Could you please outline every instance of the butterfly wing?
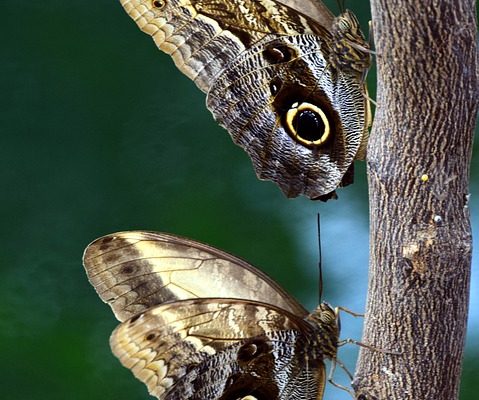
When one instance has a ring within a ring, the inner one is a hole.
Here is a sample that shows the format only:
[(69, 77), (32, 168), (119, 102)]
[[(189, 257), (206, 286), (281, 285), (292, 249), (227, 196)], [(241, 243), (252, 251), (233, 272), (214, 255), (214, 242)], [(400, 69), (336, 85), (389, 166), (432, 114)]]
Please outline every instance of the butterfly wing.
[(125, 367), (130, 368), (136, 377), (147, 385), (150, 394), (164, 400), (237, 400), (249, 395), (259, 400), (293, 400), (322, 398), (325, 380), (324, 366), (321, 353), (314, 342), (314, 332), (312, 326), (296, 316), (276, 307), (258, 302), (227, 299), (190, 299), (156, 306), (122, 323), (113, 333), (110, 341), (113, 352)]
[(259, 178), (275, 181), (289, 198), (304, 194), (312, 198), (317, 198), (336, 190), (367, 138), (367, 101), (364, 96), (364, 83), (347, 72), (332, 68), (328, 55), (330, 51), (327, 41), (318, 39), (317, 35), (300, 34), (264, 40), (238, 56), (216, 78), (207, 96), (207, 106), (221, 125), (227, 128), (235, 143), (244, 148), (250, 156)]
[[(333, 37), (330, 31), (333, 21), (332, 15), (321, 2), (293, 2), (296, 10), (276, 1), (256, 0), (227, 1), (211, 0), (122, 0), (122, 5), (143, 31), (151, 35), (159, 48), (172, 56), (176, 66), (208, 94), (207, 105), (217, 121), (227, 129), (235, 142), (246, 150), (252, 160), (258, 178), (275, 181), (289, 198), (304, 194), (311, 198), (329, 198), (334, 189), (349, 182), (344, 176), (366, 142), (368, 125), (366, 91), (363, 80), (358, 78), (357, 73), (334, 68), (331, 64), (333, 48), (342, 51), (343, 43), (332, 45)], [(288, 120), (288, 116), (302, 103), (315, 106), (301, 113), (302, 118)], [(311, 12), (320, 17), (320, 23), (297, 11)]]
[(307, 311), (268, 276), (244, 261), (229, 254), (204, 244), (169, 234), (136, 231), (111, 234), (97, 239), (86, 248), (83, 259), (88, 278), (103, 301), (109, 304), (118, 319), (123, 321), (153, 306), (168, 301), (205, 297), (218, 297), (247, 299), (271, 303), (301, 317), (307, 316)]
[(334, 16), (328, 8), (319, 0), (277, 0), (281, 3), (296, 10), (304, 15), (308, 16), (315, 20), (321, 25), (329, 30), (331, 29), (334, 20)]
[(324, 28), (288, 7), (273, 1), (251, 0), (232, 1), (210, 0), (120, 0), (124, 8), (141, 30), (150, 35), (161, 50), (171, 55), (177, 67), (191, 79), (204, 92), (208, 91), (215, 76), (239, 54), (269, 34), (282, 35), (307, 32), (325, 32)]

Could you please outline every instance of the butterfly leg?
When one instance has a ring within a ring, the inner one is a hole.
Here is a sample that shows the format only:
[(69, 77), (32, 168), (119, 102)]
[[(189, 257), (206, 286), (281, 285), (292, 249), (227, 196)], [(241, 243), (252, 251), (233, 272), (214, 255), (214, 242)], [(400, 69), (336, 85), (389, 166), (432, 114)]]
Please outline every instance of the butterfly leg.
[(328, 382), (334, 386), (347, 392), (351, 395), (353, 399), (356, 399), (356, 396), (353, 390), (342, 385), (334, 381), (333, 378), (336, 369), (336, 365), (339, 365), (346, 373), (351, 382), (353, 380), (353, 376), (342, 362), (336, 358), (332, 360), (331, 368), (327, 378)]
[(349, 338), (341, 340), (338, 343), (338, 347), (347, 344), (354, 344), (361, 347), (369, 349), (369, 350), (379, 352), (385, 354), (397, 355), (401, 355), (403, 353), (397, 351), (387, 350), (381, 349), (365, 343)]
[(364, 317), (364, 314), (362, 313), (357, 313), (345, 307), (339, 306), (337, 309), (347, 313), (355, 317)]

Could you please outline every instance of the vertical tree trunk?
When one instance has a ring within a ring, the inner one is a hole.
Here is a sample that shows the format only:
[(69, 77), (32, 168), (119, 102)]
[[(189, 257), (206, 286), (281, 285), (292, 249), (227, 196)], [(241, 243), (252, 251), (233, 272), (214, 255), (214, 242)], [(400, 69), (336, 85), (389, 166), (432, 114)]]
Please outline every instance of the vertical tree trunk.
[(362, 348), (353, 385), (359, 399), (417, 399), (452, 400), (458, 397), (468, 306), (471, 257), (471, 234), (468, 204), (468, 185), (473, 133), (477, 109), (478, 94), (475, 4), (474, 0), (371, 0), (378, 69), (378, 105), (368, 150), (368, 173), (370, 196), (370, 240), (371, 250), (369, 286), (363, 341), (381, 349), (399, 351), (399, 355), (386, 354)]

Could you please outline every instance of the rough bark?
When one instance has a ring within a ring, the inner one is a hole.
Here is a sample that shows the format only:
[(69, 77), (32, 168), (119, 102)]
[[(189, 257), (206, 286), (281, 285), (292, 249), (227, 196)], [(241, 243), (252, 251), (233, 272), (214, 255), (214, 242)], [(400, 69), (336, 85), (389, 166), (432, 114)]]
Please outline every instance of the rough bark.
[(377, 56), (378, 80), (377, 108), (369, 145), (367, 162), (370, 197), (370, 264), (368, 297), (363, 341), (381, 349), (398, 351), (398, 356), (362, 348), (353, 385), (359, 399), (421, 399), (450, 400), (458, 398), (468, 308), (472, 241), (468, 204), (468, 185), (473, 133), (477, 109), (477, 79), (475, 2), (471, 0), (427, 0), (419, 2), (404, 0), (371, 0)]

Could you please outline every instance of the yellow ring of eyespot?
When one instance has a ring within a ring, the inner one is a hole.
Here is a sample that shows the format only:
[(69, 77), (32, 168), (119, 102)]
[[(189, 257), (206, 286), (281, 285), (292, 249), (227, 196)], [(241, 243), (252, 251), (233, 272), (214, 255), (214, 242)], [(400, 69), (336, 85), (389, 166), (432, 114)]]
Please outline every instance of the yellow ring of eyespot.
[[(329, 121), (326, 115), (321, 108), (318, 107), (310, 103), (304, 102), (300, 104), (296, 103), (293, 104), (286, 114), (286, 123), (287, 127), (296, 140), (303, 144), (307, 146), (317, 146), (321, 145), (325, 143), (329, 137), (331, 132)], [(298, 135), (296, 130), (294, 126), (294, 119), (298, 112), (305, 111), (303, 110), (308, 110), (313, 112), (319, 115), (324, 125), (324, 132), (320, 138), (320, 139), (313, 141), (309, 141), (304, 139)]]

